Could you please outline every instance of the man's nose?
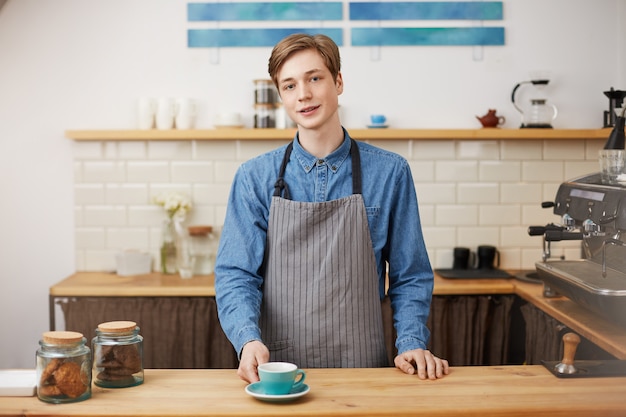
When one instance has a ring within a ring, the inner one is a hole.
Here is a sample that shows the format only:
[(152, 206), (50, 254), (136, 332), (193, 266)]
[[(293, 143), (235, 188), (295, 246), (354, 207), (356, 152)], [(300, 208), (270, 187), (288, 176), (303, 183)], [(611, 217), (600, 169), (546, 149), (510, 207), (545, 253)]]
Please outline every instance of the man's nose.
[(311, 91), (309, 87), (305, 84), (303, 84), (299, 89), (299, 95), (298, 93), (299, 100), (305, 100), (311, 97)]

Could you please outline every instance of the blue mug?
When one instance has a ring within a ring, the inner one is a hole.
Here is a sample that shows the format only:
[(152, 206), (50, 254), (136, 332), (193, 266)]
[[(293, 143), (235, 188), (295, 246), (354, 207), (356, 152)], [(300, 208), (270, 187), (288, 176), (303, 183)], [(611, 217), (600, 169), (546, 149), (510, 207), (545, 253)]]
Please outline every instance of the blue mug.
[(374, 114), (370, 116), (370, 120), (372, 125), (384, 125), (386, 121), (386, 117), (384, 115), (380, 114)]
[(304, 386), (305, 372), (292, 363), (284, 362), (268, 362), (258, 366), (257, 370), (260, 378), (261, 386), (265, 394), (274, 395), (285, 395)]

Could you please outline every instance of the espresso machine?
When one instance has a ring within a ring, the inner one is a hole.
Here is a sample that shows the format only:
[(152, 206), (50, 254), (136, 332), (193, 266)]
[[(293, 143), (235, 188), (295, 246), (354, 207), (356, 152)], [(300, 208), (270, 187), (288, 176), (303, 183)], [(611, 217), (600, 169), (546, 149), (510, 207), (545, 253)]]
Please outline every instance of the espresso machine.
[(622, 326), (626, 326), (626, 184), (609, 185), (602, 182), (600, 172), (566, 181), (560, 185), (553, 203), (553, 212), (561, 218), (560, 224), (551, 224), (543, 228), (544, 240), (552, 241), (580, 239), (582, 243), (581, 259), (567, 260), (562, 259), (552, 260), (545, 258), (536, 263), (537, 274), (544, 283), (544, 296), (551, 296), (555, 293), (569, 297), (573, 301)]

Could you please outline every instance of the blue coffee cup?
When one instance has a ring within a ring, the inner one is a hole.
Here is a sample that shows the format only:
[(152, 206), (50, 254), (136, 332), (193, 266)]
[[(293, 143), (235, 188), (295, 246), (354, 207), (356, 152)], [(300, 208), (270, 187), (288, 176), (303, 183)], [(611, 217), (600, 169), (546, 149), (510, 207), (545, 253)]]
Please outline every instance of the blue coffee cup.
[(380, 114), (374, 114), (370, 116), (370, 120), (372, 125), (384, 125), (386, 121), (386, 117), (384, 115)]
[(260, 378), (261, 386), (265, 394), (274, 395), (284, 395), (288, 394), (292, 391), (302, 387), (305, 379), (305, 372), (292, 363), (284, 362), (268, 362), (258, 366), (257, 370)]

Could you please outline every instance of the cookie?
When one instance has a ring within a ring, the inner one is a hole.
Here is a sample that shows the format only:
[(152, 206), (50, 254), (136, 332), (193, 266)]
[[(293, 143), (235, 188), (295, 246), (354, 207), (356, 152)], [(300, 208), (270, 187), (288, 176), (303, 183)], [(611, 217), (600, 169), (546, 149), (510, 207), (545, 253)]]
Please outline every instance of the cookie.
[(83, 382), (81, 374), (81, 367), (77, 364), (73, 362), (65, 362), (54, 372), (54, 376), (57, 386), (61, 392), (71, 398), (76, 398), (83, 394), (86, 391), (87, 387)]

